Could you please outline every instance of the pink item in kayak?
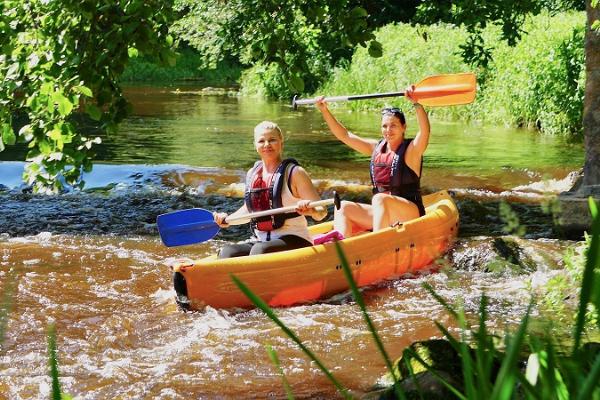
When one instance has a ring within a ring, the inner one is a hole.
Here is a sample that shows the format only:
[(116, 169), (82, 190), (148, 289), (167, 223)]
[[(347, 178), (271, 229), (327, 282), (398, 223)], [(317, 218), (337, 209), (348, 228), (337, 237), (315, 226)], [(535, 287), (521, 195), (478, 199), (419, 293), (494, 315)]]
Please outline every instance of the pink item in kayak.
[(323, 244), (335, 241), (339, 241), (344, 239), (344, 237), (342, 233), (336, 230), (333, 230), (327, 233), (316, 235), (313, 240), (314, 244), (314, 245)]

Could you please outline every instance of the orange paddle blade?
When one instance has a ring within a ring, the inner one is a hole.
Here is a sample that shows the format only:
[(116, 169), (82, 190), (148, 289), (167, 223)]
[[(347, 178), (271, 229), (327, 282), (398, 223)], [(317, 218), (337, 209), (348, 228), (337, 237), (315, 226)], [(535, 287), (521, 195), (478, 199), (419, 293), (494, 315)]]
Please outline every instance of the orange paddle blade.
[(466, 104), (473, 102), (476, 94), (477, 85), (474, 73), (462, 73), (458, 74), (435, 75), (424, 79), (415, 85), (415, 97), (421, 105), (432, 106), (442, 106)]

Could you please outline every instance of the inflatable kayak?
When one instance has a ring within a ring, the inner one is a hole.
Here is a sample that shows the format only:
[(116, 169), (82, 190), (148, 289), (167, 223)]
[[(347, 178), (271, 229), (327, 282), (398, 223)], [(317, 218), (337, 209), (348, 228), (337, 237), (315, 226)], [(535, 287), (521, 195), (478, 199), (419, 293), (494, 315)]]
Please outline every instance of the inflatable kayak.
[[(197, 310), (209, 306), (217, 308), (249, 308), (254, 306), (231, 280), (230, 273), (236, 276), (272, 307), (287, 306), (326, 298), (349, 289), (334, 243), (330, 242), (309, 247), (275, 253), (224, 259), (219, 259), (215, 255), (193, 261), (177, 261), (172, 267), (174, 273), (173, 278), (178, 304), (185, 309)], [(455, 203), (446, 191), (440, 191), (423, 197), (426, 215), (411, 221), (376, 232), (365, 232), (340, 241), (358, 286), (372, 285), (383, 280), (395, 278), (427, 268), (432, 262), (446, 252), (457, 234), (459, 218)], [(324, 234), (332, 230), (332, 221), (309, 227), (312, 235)]]

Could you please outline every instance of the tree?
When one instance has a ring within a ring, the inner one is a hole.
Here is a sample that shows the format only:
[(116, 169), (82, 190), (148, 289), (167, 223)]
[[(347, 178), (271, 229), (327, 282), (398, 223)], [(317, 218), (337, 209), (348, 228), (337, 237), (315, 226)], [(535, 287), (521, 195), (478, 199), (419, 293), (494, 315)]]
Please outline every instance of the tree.
[[(174, 64), (175, 54), (171, 49), (172, 40), (167, 31), (173, 17), (171, 3), (158, 0), (82, 0), (49, 1), (45, 0), (2, 0), (0, 4), (0, 130), (1, 134), (0, 149), (18, 142), (27, 143), (29, 147), (25, 179), (37, 191), (60, 191), (65, 184), (82, 186), (81, 173), (92, 169), (91, 152), (93, 145), (100, 142), (100, 138), (84, 134), (80, 122), (85, 119), (92, 120), (99, 129), (111, 130), (127, 115), (128, 105), (122, 93), (118, 80), (130, 57), (142, 53), (164, 63)], [(26, 123), (16, 131), (19, 124), (16, 119), (23, 119)]]
[(197, 49), (205, 58), (208, 65), (214, 66), (219, 61), (227, 57), (234, 57), (246, 66), (259, 64), (268, 67), (276, 66), (278, 75), (284, 83), (274, 95), (284, 98), (292, 93), (312, 92), (326, 79), (332, 67), (342, 60), (349, 60), (356, 46), (368, 47), (369, 53), (375, 57), (381, 56), (381, 45), (375, 40), (374, 29), (393, 21), (408, 21), (415, 11), (418, 0), (406, 1), (401, 8), (388, 0), (282, 0), (278, 1), (264, 0), (233, 0), (229, 1), (215, 0), (177, 0), (175, 7), (181, 14), (181, 18), (173, 25), (173, 31), (181, 41)]
[[(487, 24), (495, 24), (501, 27), (502, 37), (511, 45), (525, 33), (521, 29), (522, 20), (529, 14), (536, 14), (543, 8), (553, 10), (576, 8), (583, 9), (582, 0), (446, 0), (442, 1), (426, 0), (419, 7), (416, 19), (425, 22), (443, 21), (465, 25), (470, 35), (466, 43), (461, 46), (463, 57), (473, 64), (486, 66), (490, 59), (490, 50), (486, 46), (481, 33)], [(574, 189), (560, 196), (561, 212), (559, 218), (559, 224), (567, 235), (578, 235), (592, 225), (587, 202), (588, 195), (600, 199), (600, 17), (599, 0), (584, 0), (588, 21), (585, 37), (586, 77), (583, 118), (585, 150), (584, 178)]]

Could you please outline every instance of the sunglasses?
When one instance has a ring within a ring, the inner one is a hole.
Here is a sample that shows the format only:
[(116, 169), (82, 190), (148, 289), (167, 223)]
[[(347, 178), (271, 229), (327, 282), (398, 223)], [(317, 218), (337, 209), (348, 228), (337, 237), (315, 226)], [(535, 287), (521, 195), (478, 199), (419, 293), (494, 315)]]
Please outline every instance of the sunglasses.
[(405, 124), (405, 117), (401, 109), (396, 107), (387, 107), (382, 109), (381, 114), (384, 115), (392, 115), (398, 118), (402, 124)]
[(385, 107), (387, 108), (383, 108), (381, 112), (382, 115), (390, 114), (397, 115), (395, 116), (403, 115), (403, 113), (401, 109), (396, 107)]

